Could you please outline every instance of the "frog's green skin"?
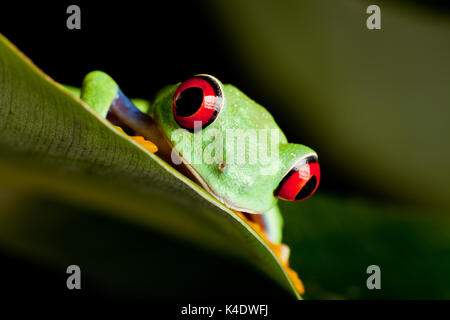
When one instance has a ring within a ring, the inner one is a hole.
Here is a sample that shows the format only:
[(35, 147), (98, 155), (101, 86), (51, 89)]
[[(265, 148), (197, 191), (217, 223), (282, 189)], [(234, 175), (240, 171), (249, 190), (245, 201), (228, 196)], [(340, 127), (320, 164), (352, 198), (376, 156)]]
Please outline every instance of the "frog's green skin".
[[(224, 137), (226, 129), (272, 129), (277, 131), (279, 136), (279, 158), (271, 174), (261, 174), (261, 167), (258, 163), (254, 164), (227, 163), (226, 152), (226, 138), (223, 147), (223, 161), (226, 165), (225, 169), (213, 161), (210, 165), (203, 162), (187, 165), (205, 189), (230, 208), (240, 211), (251, 213), (262, 213), (269, 238), (272, 242), (279, 243), (281, 239), (282, 219), (274, 192), (282, 179), (298, 160), (316, 154), (311, 148), (298, 144), (288, 143), (283, 133), (267, 110), (249, 98), (234, 86), (222, 84), (225, 101), (221, 111), (214, 122), (201, 131), (203, 137), (208, 136), (208, 132), (222, 132)], [(172, 106), (172, 101), (175, 91), (180, 83), (162, 88), (149, 106), (138, 104), (139, 109), (150, 116), (160, 129), (172, 146), (176, 146), (178, 152), (182, 155), (192, 154), (192, 147), (184, 143), (180, 143), (180, 139), (185, 138), (194, 143), (194, 136), (198, 134), (185, 130), (181, 130), (173, 115)], [(113, 101), (121, 91), (116, 83), (109, 76), (102, 72), (95, 71), (88, 74), (84, 80), (81, 90), (81, 99), (98, 112), (105, 117)], [(246, 147), (249, 152), (257, 152), (258, 145), (251, 145), (247, 143)], [(203, 150), (210, 144), (211, 140), (204, 139), (201, 145)]]

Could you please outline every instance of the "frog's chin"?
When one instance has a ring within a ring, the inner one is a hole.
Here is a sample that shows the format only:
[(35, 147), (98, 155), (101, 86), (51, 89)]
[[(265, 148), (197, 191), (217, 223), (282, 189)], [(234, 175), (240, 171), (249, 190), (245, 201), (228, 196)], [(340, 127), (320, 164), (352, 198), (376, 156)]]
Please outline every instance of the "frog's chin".
[(224, 197), (218, 194), (206, 181), (197, 171), (193, 166), (180, 155), (178, 158), (182, 163), (182, 164), (190, 173), (195, 179), (194, 181), (196, 182), (215, 198), (227, 207), (233, 210), (238, 211), (243, 213), (256, 214), (261, 214), (261, 212), (238, 206)]

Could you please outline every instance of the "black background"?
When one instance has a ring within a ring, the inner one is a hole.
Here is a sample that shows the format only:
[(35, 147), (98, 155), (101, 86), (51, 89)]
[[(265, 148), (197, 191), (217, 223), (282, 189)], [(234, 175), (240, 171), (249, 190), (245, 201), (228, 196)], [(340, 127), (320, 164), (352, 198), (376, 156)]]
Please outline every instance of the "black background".
[(214, 18), (204, 6), (197, 2), (121, 2), (117, 4), (79, 1), (81, 12), (81, 30), (67, 30), (66, 23), (68, 16), (65, 9), (74, 2), (64, 2), (46, 5), (41, 2), (18, 6), (14, 9), (1, 12), (1, 32), (8, 38), (36, 64), (56, 81), (79, 86), (85, 74), (96, 69), (105, 71), (118, 81), (123, 91), (129, 95), (150, 98), (160, 88), (168, 84), (178, 82), (200, 72), (217, 75), (224, 83), (232, 82), (239, 87), (239, 71), (233, 63), (232, 58), (233, 53), (228, 51), (221, 38), (219, 31), (215, 29)]
[[(241, 71), (232, 51), (222, 39), (222, 31), (216, 26), (214, 10), (207, 9), (207, 2), (183, 1), (142, 1), (133, 3), (129, 1), (114, 2), (62, 1), (50, 3), (39, 1), (27, 3), (17, 1), (14, 3), (2, 4), (0, 14), (0, 31), (9, 39), (43, 71), (58, 82), (79, 86), (84, 76), (92, 70), (103, 70), (114, 78), (128, 96), (149, 99), (163, 86), (184, 80), (195, 74), (206, 73), (214, 75), (225, 83), (232, 83), (271, 111), (270, 106), (276, 103), (264, 94), (264, 88), (258, 88), (241, 75)], [(66, 273), (54, 271), (21, 260), (4, 252), (0, 256), (0, 263), (2, 271), (2, 289), (6, 292), (33, 296), (69, 294), (65, 287)], [(68, 30), (66, 26), (67, 8), (71, 4), (78, 4), (81, 9), (81, 30)], [(325, 178), (321, 184), (321, 188), (327, 190), (336, 189), (336, 185), (341, 190), (354, 188), (325, 170)], [(443, 1), (434, 1), (432, 9), (448, 9), (448, 4)], [(283, 119), (277, 119), (278, 124), (283, 128)], [(289, 132), (285, 132), (288, 137), (293, 134)]]

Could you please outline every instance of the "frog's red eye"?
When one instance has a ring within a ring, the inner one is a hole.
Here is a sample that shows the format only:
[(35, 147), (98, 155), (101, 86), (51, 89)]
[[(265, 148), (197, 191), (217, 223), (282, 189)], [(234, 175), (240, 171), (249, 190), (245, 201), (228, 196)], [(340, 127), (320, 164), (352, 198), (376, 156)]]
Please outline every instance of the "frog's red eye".
[(204, 128), (214, 122), (223, 106), (223, 90), (218, 80), (211, 76), (207, 75), (198, 75), (182, 83), (175, 92), (173, 99), (173, 112), (175, 120), (181, 127), (193, 132), (195, 128), (199, 127)]
[(275, 191), (275, 196), (285, 200), (294, 201), (300, 201), (309, 198), (316, 190), (320, 181), (320, 168), (317, 162), (317, 158), (314, 156), (303, 159), (294, 166), (283, 179)]

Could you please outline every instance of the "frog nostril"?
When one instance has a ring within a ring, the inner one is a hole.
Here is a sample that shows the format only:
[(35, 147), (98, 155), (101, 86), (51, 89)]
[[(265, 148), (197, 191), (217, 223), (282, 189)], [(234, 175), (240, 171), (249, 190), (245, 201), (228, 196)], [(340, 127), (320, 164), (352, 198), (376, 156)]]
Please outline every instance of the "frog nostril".
[(318, 186), (320, 179), (320, 169), (315, 156), (302, 159), (296, 164), (293, 167), (282, 180), (275, 191), (275, 196), (285, 200), (294, 201), (300, 201), (308, 198), (314, 193)]
[(226, 171), (227, 165), (227, 164), (223, 162), (219, 163), (219, 170), (220, 172), (224, 172), (225, 169)]

